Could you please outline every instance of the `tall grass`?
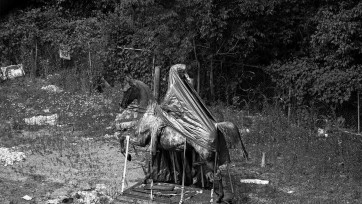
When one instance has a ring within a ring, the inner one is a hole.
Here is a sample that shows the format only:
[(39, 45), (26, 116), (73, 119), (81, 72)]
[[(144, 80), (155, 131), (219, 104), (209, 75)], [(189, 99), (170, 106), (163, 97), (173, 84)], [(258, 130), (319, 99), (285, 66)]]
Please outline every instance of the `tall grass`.
[[(237, 124), (241, 130), (249, 129), (250, 133), (242, 132), (242, 138), (251, 157), (251, 161), (245, 163), (239, 155), (238, 151), (230, 151), (233, 162), (240, 163), (242, 171), (233, 172), (236, 178), (259, 178), (271, 180), (273, 186), (277, 191), (271, 194), (276, 195), (285, 186), (297, 186), (300, 191), (304, 191), (304, 195), (299, 197), (301, 203), (320, 202), (344, 202), (347, 200), (361, 199), (361, 189), (362, 167), (362, 136), (350, 134), (336, 130), (329, 132), (328, 137), (318, 137), (315, 129), (288, 121), (288, 117), (283, 112), (281, 108), (277, 106), (268, 104), (264, 104), (263, 110), (260, 114), (252, 115), (247, 115), (248, 111), (243, 111), (219, 105), (210, 108), (220, 120), (231, 121)], [(266, 168), (260, 168), (261, 157), (264, 152), (266, 156)], [(241, 191), (249, 191), (239, 184), (236, 188)], [(269, 192), (266, 196), (270, 199), (275, 199), (280, 196), (273, 197)], [(317, 198), (321, 194), (326, 194), (328, 199)], [(310, 118), (305, 124), (311, 124), (314, 118)], [(283, 202), (292, 198), (284, 198)], [(246, 197), (239, 197), (240, 201)], [(354, 189), (350, 186), (358, 187)], [(250, 172), (251, 168), (255, 171)], [(347, 190), (351, 193), (346, 194)]]

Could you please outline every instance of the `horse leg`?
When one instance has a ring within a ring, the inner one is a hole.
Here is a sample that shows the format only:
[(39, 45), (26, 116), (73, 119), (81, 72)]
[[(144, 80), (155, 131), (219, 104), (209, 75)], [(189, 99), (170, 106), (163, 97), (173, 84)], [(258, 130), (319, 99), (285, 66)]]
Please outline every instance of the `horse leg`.
[[(126, 153), (125, 150), (126, 149), (124, 143), (124, 142), (126, 138), (126, 136), (122, 136), (124, 135), (120, 136), (119, 135), (119, 140), (121, 152), (123, 155), (124, 156), (126, 156), (125, 153)], [(129, 154), (127, 154), (127, 159), (129, 161), (133, 160), (132, 159), (131, 155)]]
[(218, 197), (216, 201), (217, 203), (221, 203), (223, 199), (224, 195), (223, 184), (222, 179), (222, 175), (220, 170), (217, 170), (216, 176), (215, 174), (214, 177), (214, 181), (215, 183), (215, 179), (218, 183), (218, 187), (219, 185), (218, 191), (219, 189), (218, 196)]
[(206, 164), (208, 171), (208, 173), (206, 173), (206, 176), (209, 181), (213, 183), (213, 186), (215, 186), (215, 183), (218, 182), (218, 192), (215, 191), (215, 192), (218, 196), (216, 202), (217, 203), (221, 203), (223, 199), (224, 195), (224, 193), (222, 181), (222, 176), (221, 172), (218, 167), (217, 160), (217, 154), (215, 154), (215, 162), (211, 161), (207, 161)]
[[(145, 135), (144, 137), (132, 137), (130, 134), (130, 144), (134, 146), (134, 145), (142, 147), (144, 147), (149, 143), (150, 137), (148, 135), (150, 134), (142, 134), (142, 136)], [(125, 156), (125, 146), (124, 142), (126, 138), (126, 134), (120, 134), (120, 136), (118, 136), (120, 144), (121, 153)], [(132, 158), (130, 154), (127, 155), (127, 160), (130, 161), (132, 160)]]

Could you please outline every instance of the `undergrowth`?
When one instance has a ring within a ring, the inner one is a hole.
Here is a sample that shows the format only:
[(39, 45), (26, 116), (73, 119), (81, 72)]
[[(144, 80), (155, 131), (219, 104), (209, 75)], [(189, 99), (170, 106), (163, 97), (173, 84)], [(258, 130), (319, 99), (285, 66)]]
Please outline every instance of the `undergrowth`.
[[(277, 190), (280, 186), (299, 186), (299, 190), (303, 190), (305, 194), (299, 198), (298, 203), (310, 203), (310, 201), (321, 203), (341, 203), (360, 200), (361, 196), (362, 166), (362, 138), (360, 135), (347, 133), (342, 129), (338, 129), (328, 132), (328, 137), (321, 137), (317, 135), (317, 130), (299, 126), (288, 121), (287, 117), (279, 107), (267, 104), (264, 104), (263, 111), (258, 115), (248, 115), (246, 111), (242, 111), (220, 105), (215, 106), (211, 108), (219, 120), (230, 121), (238, 125), (242, 134), (242, 138), (251, 157), (251, 161), (244, 163), (238, 152), (231, 151), (233, 162), (241, 162), (242, 166), (257, 168), (259, 173), (251, 175), (245, 175), (237, 178), (261, 178), (273, 180), (272, 181)], [(265, 154), (266, 166), (263, 168), (260, 167), (263, 153)], [(285, 200), (273, 200), (278, 203), (282, 201), (290, 200), (291, 198), (284, 197)], [(246, 191), (238, 184), (237, 189), (241, 191)], [(274, 199), (273, 196), (269, 195), (269, 199)], [(326, 195), (321, 199), (321, 194)], [(240, 201), (246, 197), (240, 197)], [(271, 193), (276, 195), (278, 192)], [(248, 128), (248, 132), (244, 131)]]
[[(219, 121), (230, 121), (236, 124), (242, 134), (242, 138), (250, 154), (251, 160), (246, 162), (241, 158), (239, 151), (230, 151), (233, 162), (250, 169), (257, 168), (259, 173), (251, 175), (241, 172), (234, 172), (234, 179), (249, 177), (265, 177), (273, 180), (275, 189), (269, 192), (274, 195), (278, 194), (277, 187), (295, 185), (304, 186), (306, 195), (300, 197), (302, 203), (309, 200), (309, 196), (317, 196), (322, 193), (328, 195), (331, 202), (361, 199), (360, 185), (362, 178), (362, 137), (336, 130), (328, 134), (328, 137), (317, 137), (315, 130), (299, 126), (289, 121), (279, 106), (265, 104), (262, 113), (250, 115), (247, 110), (241, 110), (219, 104), (209, 107)], [(68, 167), (68, 173), (63, 175), (64, 179), (71, 178), (73, 174), (81, 174), (87, 177), (96, 176), (107, 164), (103, 162), (100, 167), (100, 159), (93, 156), (97, 144), (85, 140), (79, 143), (79, 138), (89, 138), (100, 139), (106, 132), (106, 128), (112, 123), (116, 116), (122, 95), (120, 87), (111, 88), (102, 94), (73, 91), (60, 83), (58, 79), (39, 79), (23, 78), (18, 80), (5, 82), (0, 87), (0, 129), (2, 133), (0, 137), (0, 142), (4, 147), (25, 146), (33, 153), (45, 155), (59, 168)], [(58, 126), (54, 127), (43, 126), (39, 127), (30, 126), (24, 123), (24, 118), (40, 115), (48, 115), (51, 114), (59, 114)], [(57, 84), (64, 91), (59, 93), (52, 93), (41, 89), (43, 86)], [(37, 175), (37, 166), (29, 166), (18, 169), (19, 173)], [(260, 163), (263, 152), (266, 156), (266, 164), (265, 168), (260, 168)], [(247, 191), (244, 186), (238, 184), (234, 187), (241, 192)], [(49, 171), (54, 171), (55, 175), (57, 171), (49, 166)], [(243, 201), (243, 196), (237, 201)], [(117, 191), (115, 183), (114, 191)], [(82, 171), (86, 165), (86, 170)], [(306, 190), (308, 186), (311, 190)]]

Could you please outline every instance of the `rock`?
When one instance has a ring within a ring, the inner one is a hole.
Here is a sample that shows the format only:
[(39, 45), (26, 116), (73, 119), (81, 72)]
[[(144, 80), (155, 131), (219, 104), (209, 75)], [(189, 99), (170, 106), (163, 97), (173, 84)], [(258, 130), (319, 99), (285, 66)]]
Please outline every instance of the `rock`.
[(107, 188), (105, 184), (96, 184), (95, 189), (96, 191), (101, 192), (105, 192)]
[(68, 193), (70, 189), (68, 187), (65, 187), (57, 189), (51, 193), (50, 197), (53, 198), (62, 198), (67, 197)]
[(91, 185), (87, 182), (82, 182), (79, 184), (79, 188), (82, 190), (92, 190), (92, 189)]

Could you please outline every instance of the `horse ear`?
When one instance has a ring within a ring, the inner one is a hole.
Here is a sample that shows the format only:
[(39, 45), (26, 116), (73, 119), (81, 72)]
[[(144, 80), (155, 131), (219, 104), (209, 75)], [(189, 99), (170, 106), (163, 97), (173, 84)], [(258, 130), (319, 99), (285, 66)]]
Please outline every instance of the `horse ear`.
[(136, 85), (135, 80), (130, 77), (131, 76), (126, 76), (125, 80), (126, 78), (126, 82), (130, 83), (129, 84), (129, 85), (134, 86)]

